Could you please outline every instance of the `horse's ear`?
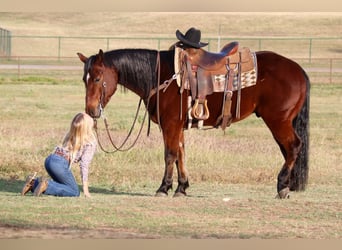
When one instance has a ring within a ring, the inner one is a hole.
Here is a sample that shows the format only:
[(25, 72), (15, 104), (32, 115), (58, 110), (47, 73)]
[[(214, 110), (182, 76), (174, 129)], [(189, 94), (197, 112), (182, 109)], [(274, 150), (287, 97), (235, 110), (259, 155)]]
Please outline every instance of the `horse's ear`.
[(103, 49), (100, 49), (98, 54), (97, 58), (100, 63), (103, 63), (104, 59), (104, 54), (102, 50)]
[(89, 59), (81, 53), (77, 53), (78, 56), (83, 63), (87, 63), (85, 62)]

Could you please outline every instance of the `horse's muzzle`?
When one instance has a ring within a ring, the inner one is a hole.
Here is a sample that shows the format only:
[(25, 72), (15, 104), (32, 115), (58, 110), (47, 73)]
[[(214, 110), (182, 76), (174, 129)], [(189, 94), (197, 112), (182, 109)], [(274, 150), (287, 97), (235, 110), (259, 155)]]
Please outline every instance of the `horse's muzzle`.
[(103, 109), (102, 110), (102, 105), (97, 105), (99, 106), (94, 109), (88, 108), (86, 109), (86, 113), (91, 116), (91, 117), (96, 119), (101, 117)]

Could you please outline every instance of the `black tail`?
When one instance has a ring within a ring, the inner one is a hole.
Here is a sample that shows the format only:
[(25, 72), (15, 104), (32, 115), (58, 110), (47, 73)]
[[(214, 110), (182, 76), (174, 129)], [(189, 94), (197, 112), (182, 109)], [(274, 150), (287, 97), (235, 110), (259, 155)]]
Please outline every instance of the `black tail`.
[(306, 185), (308, 180), (309, 164), (308, 165), (309, 159), (309, 118), (310, 96), (310, 82), (309, 78), (305, 72), (303, 71), (306, 79), (307, 89), (306, 95), (306, 99), (300, 111), (296, 117), (293, 121), (293, 125), (295, 130), (297, 134), (301, 139), (302, 143), (302, 147), (297, 159), (293, 170), (291, 175), (290, 182), (290, 190), (295, 191), (300, 191), (305, 190)]

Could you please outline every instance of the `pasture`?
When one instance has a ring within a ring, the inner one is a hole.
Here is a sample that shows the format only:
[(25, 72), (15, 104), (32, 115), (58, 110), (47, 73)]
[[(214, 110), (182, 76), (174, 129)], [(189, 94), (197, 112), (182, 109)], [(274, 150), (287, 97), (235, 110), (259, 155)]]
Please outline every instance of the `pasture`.
[[(50, 238), (87, 237), (104, 238), (108, 237), (159, 238), (340, 238), (342, 232), (341, 223), (341, 137), (340, 107), (342, 88), (334, 85), (312, 86), (311, 112), (310, 163), (309, 183), (306, 192), (292, 193), (290, 200), (274, 200), (276, 178), (282, 160), (276, 144), (263, 123), (253, 116), (238, 125), (233, 125), (224, 133), (220, 130), (196, 131), (186, 131), (187, 162), (190, 173), (190, 183), (189, 196), (185, 198), (157, 198), (153, 196), (159, 184), (163, 169), (162, 137), (154, 124), (150, 138), (144, 132), (137, 144), (130, 152), (110, 155), (98, 151), (91, 167), (90, 182), (91, 199), (80, 198), (74, 199), (47, 197), (36, 198), (28, 194), (25, 198), (19, 195), (26, 174), (35, 171), (44, 174), (43, 162), (54, 146), (63, 136), (72, 116), (83, 108), (83, 98), (84, 90), (82, 85), (44, 85), (28, 84), (14, 85), (0, 84), (1, 94), (0, 103), (3, 119), (1, 126), (1, 174), (0, 185), (1, 227), (6, 228), (0, 237), (43, 237)], [(132, 94), (121, 93), (115, 96), (106, 112), (118, 141), (125, 135), (132, 120), (138, 99)], [(78, 168), (74, 167), (75, 176), (79, 179)]]
[[(32, 77), (18, 81), (9, 77), (0, 77), (0, 109), (2, 113), (2, 121), (0, 125), (0, 146), (1, 150), (0, 165), (0, 238), (184, 238), (291, 239), (340, 239), (342, 234), (342, 164), (340, 160), (342, 153), (341, 145), (342, 141), (341, 105), (342, 85), (317, 84), (311, 85), (310, 130), (310, 160), (309, 181), (306, 191), (293, 193), (288, 200), (276, 200), (276, 178), (283, 161), (277, 145), (269, 131), (261, 120), (253, 116), (226, 129), (224, 134), (220, 129), (202, 130), (190, 130), (185, 132), (186, 162), (190, 177), (190, 186), (187, 197), (177, 198), (170, 196), (163, 198), (154, 197), (164, 171), (162, 137), (158, 127), (153, 123), (150, 136), (146, 137), (146, 124), (137, 145), (128, 152), (108, 155), (99, 150), (92, 163), (90, 171), (90, 186), (91, 198), (60, 198), (44, 196), (37, 198), (30, 194), (21, 198), (20, 193), (26, 175), (34, 171), (45, 175), (43, 163), (45, 158), (62, 139), (74, 114), (84, 110), (84, 92), (81, 70), (78, 75), (67, 76), (63, 79), (51, 72), (45, 77)], [(119, 91), (112, 99), (105, 112), (116, 140), (121, 141), (126, 135), (132, 123), (138, 99), (133, 93)], [(73, 170), (80, 184), (79, 171), (76, 165)], [(100, 119), (101, 134), (105, 133)], [(262, 23), (265, 18), (256, 19)], [(18, 23), (19, 28), (24, 24)]]

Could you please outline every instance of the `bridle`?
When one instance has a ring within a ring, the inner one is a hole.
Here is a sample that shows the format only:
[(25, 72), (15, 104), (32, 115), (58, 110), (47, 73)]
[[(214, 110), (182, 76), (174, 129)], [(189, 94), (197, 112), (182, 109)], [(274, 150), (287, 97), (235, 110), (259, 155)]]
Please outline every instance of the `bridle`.
[(104, 81), (103, 80), (102, 87), (101, 96), (99, 102), (99, 107), (100, 117), (101, 117), (104, 110), (104, 105), (103, 103), (105, 95), (107, 83)]

